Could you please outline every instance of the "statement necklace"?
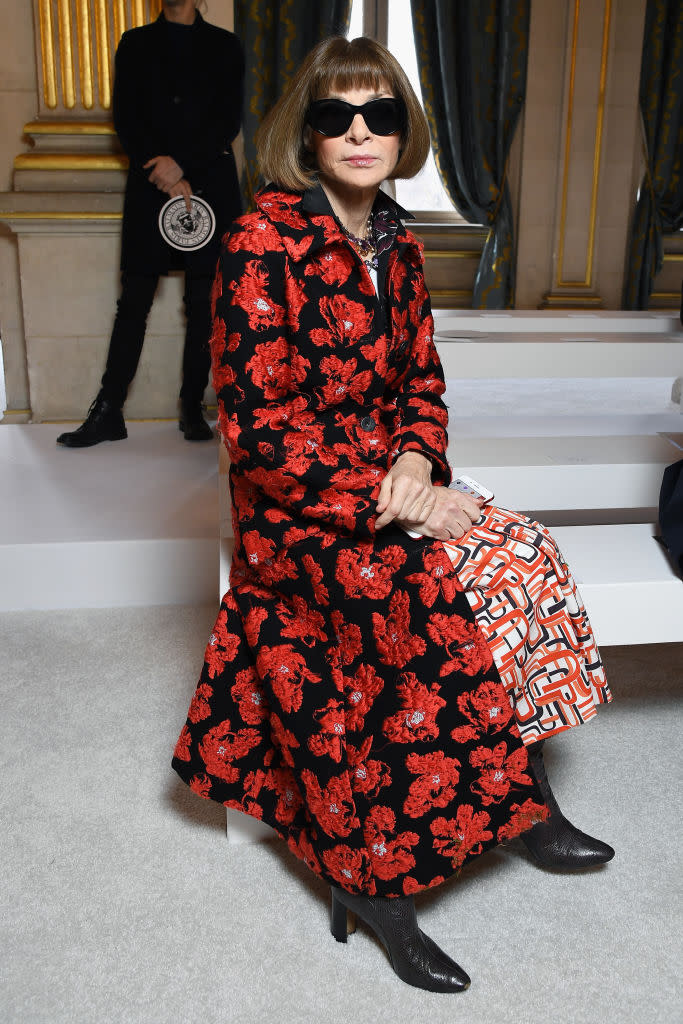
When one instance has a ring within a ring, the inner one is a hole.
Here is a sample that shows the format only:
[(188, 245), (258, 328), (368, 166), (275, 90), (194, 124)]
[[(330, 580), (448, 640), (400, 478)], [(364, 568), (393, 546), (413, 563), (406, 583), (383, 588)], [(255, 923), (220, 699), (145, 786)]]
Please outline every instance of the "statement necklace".
[(372, 266), (376, 266), (376, 241), (374, 229), (374, 221), (372, 211), (368, 217), (366, 228), (366, 237), (362, 238), (356, 236), (340, 222), (340, 224), (345, 235), (358, 252), (362, 260)]

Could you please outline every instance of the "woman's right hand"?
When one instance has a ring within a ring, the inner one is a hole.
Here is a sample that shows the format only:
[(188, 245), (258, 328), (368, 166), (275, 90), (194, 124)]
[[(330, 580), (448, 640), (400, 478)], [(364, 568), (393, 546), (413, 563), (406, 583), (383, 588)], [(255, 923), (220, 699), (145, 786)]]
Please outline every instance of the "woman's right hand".
[(183, 178), (170, 188), (166, 190), (168, 195), (173, 198), (179, 196), (184, 196), (187, 211), (191, 213), (191, 198), (192, 192), (190, 184), (185, 178)]
[(444, 487), (433, 487), (436, 499), (434, 507), (425, 522), (420, 523), (407, 520), (397, 520), (400, 525), (422, 535), (440, 540), (459, 540), (481, 517), (481, 509), (484, 503), (482, 499), (475, 499), (460, 491)]

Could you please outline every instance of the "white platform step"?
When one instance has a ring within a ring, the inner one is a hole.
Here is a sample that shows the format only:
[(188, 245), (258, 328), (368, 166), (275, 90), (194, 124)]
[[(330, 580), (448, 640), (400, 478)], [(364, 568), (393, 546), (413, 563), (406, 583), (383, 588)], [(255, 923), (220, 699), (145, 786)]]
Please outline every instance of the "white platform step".
[(681, 334), (680, 318), (666, 311), (625, 311), (603, 310), (596, 311), (524, 310), (479, 311), (469, 310), (435, 310), (433, 314), (437, 334), (451, 330), (510, 334), (537, 333), (578, 335), (631, 334)]
[(463, 438), (452, 442), (448, 452), (451, 464), (492, 489), (498, 505), (517, 510), (606, 509), (653, 508), (657, 506), (664, 468), (683, 454), (666, 436), (626, 436), (580, 436)]
[(667, 313), (622, 313), (618, 312), (570, 313), (551, 311), (522, 311), (476, 312), (462, 310), (435, 312), (435, 340), (446, 378), (561, 378), (683, 376), (683, 333), (679, 319)]
[(207, 604), (214, 601), (218, 589), (217, 540), (185, 539), (180, 538), (173, 540), (155, 540), (54, 543), (26, 545), (0, 545), (0, 612), (39, 609), (125, 607), (176, 604)]
[(80, 451), (59, 448), (54, 440), (66, 425), (0, 425), (0, 610), (11, 610), (215, 602), (218, 585), (218, 480), (216, 443), (188, 444), (173, 422), (128, 424), (129, 439)]
[(503, 339), (493, 334), (473, 334), (469, 337), (457, 331), (447, 337), (442, 334), (435, 334), (435, 342), (446, 378), (470, 378), (507, 377), (513, 378), (626, 377), (670, 376), (675, 379), (683, 374), (683, 336), (660, 339), (656, 336), (592, 340), (551, 335), (509, 335)]
[(674, 575), (664, 548), (655, 538), (656, 528), (650, 524), (622, 524), (611, 526), (555, 527), (552, 531), (577, 581), (599, 644), (606, 646), (638, 643), (683, 642), (683, 580)]
[[(219, 489), (224, 500), (219, 514), (217, 445), (185, 443), (175, 423), (129, 423), (129, 440), (75, 452), (57, 447), (54, 440), (64, 425), (0, 425), (0, 609), (46, 608), (196, 602), (214, 603), (226, 587), (217, 580), (218, 523), (224, 539), (230, 535), (227, 483)], [(573, 415), (530, 415), (529, 409), (545, 392), (545, 385), (526, 379), (518, 382), (526, 398), (521, 404), (512, 388), (501, 389), (495, 400), (496, 417), (476, 416), (480, 404), (477, 389), (486, 399), (490, 381), (467, 382), (468, 398), (463, 407), (464, 417), (453, 416), (452, 464), (492, 487), (499, 504), (527, 511), (641, 509), (655, 507), (664, 466), (681, 457), (681, 449), (648, 431), (680, 425), (680, 416), (669, 412), (661, 379), (646, 386), (626, 419), (593, 415), (594, 434), (585, 434), (584, 411), (599, 409), (605, 402), (600, 380), (572, 394), (568, 407)], [(230, 542), (222, 542), (223, 576), (230, 556)], [(475, 427), (490, 429), (487, 436), (474, 434)], [(625, 435), (624, 421), (635, 430)], [(588, 521), (577, 514), (574, 522)]]

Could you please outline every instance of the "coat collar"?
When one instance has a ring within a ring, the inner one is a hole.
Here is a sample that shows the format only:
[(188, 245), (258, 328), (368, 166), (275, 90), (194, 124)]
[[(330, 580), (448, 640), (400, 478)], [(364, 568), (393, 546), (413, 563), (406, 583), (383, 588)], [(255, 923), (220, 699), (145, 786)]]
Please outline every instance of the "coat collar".
[[(341, 229), (326, 195), (319, 182), (304, 192), (284, 192), (271, 185), (256, 194), (255, 199), (258, 210), (276, 225), (282, 236), (284, 246), (292, 260), (297, 261), (331, 244), (340, 243), (349, 244), (345, 234)], [(380, 189), (372, 211), (382, 218), (383, 227), (395, 236), (395, 241), (400, 244), (413, 246), (419, 251), (419, 245), (413, 235), (403, 227), (402, 221), (414, 217)]]
[[(167, 20), (162, 10), (152, 24), (160, 30), (174, 23)], [(200, 29), (205, 23), (200, 12), (197, 9), (195, 19), (190, 25), (182, 26), (192, 30)]]
[[(312, 188), (302, 193), (301, 208), (309, 213), (335, 217), (327, 195), (319, 181)], [(379, 189), (373, 208), (374, 213), (381, 209), (389, 211), (395, 222), (414, 219), (413, 215), (402, 207), (391, 197)]]

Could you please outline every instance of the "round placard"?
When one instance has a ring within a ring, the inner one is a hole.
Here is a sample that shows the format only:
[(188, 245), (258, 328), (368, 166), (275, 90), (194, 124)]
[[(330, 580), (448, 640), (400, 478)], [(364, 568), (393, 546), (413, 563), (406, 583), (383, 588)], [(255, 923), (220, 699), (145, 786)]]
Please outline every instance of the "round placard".
[(207, 202), (197, 196), (191, 195), (191, 211), (187, 210), (184, 197), (180, 196), (169, 199), (162, 208), (159, 215), (159, 229), (165, 241), (174, 248), (184, 251), (194, 251), (201, 248), (209, 242), (215, 232), (215, 216), (211, 207)]

